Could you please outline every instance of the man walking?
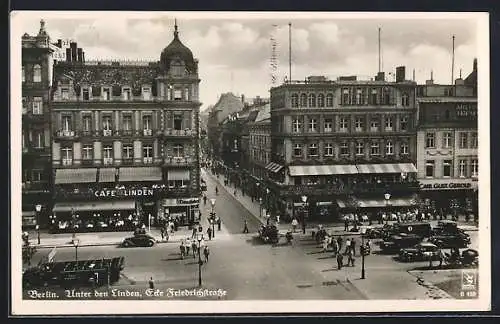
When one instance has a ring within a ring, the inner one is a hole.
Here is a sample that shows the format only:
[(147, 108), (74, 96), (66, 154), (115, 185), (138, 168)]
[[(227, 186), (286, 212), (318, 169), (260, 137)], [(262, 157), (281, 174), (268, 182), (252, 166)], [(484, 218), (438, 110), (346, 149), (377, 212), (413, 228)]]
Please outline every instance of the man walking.
[(150, 277), (149, 283), (149, 287), (150, 289), (154, 289), (154, 282), (152, 277)]
[(344, 216), (344, 231), (348, 231), (348, 229), (349, 221), (347, 216)]
[(194, 239), (196, 237), (196, 233), (197, 231), (196, 226), (193, 225), (192, 232), (192, 236), (190, 237)]
[(296, 231), (296, 227), (297, 229), (298, 222), (296, 218), (295, 217), (292, 221), (292, 224), (291, 222), (293, 233), (297, 232)]
[(354, 268), (354, 262), (355, 262), (353, 250), (351, 249), (350, 248), (347, 254), (348, 256), (348, 266), (353, 266)]
[(208, 246), (205, 246), (203, 252), (205, 260), (205, 263), (208, 262), (210, 252)]
[(212, 228), (210, 227), (208, 227), (207, 232), (209, 239), (210, 241), (212, 237)]
[(351, 241), (351, 249), (353, 253), (353, 256), (356, 256), (355, 250), (356, 242), (353, 238)]
[(343, 265), (343, 255), (341, 253), (337, 253), (337, 258), (336, 256), (337, 262), (338, 270), (341, 270)]
[(222, 230), (221, 229), (221, 220), (217, 215), (216, 217), (216, 222), (218, 227), (218, 231)]
[(338, 247), (338, 253), (341, 254), (341, 250), (343, 242), (343, 240), (341, 236), (340, 235), (337, 239)]
[(351, 248), (351, 242), (349, 238), (346, 241), (346, 246), (344, 254), (346, 254), (346, 256), (349, 252)]
[(243, 233), (249, 233), (248, 224), (246, 219), (244, 222), (244, 226)]

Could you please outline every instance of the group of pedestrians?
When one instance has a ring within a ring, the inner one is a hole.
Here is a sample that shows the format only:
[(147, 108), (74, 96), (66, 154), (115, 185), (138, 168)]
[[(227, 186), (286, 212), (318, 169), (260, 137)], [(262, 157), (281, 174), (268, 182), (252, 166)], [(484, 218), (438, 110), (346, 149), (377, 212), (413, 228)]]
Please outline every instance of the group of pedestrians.
[[(204, 259), (201, 261), (208, 262), (210, 251), (209, 247), (205, 244), (204, 240), (200, 241), (199, 246), (195, 240), (191, 240), (191, 238), (187, 237), (186, 239), (181, 241), (180, 247), (180, 255), (181, 259), (183, 259), (188, 256), (189, 256), (191, 250), (193, 258), (196, 258), (196, 255), (202, 251), (203, 251), (203, 253)], [(197, 250), (200, 249), (200, 251)]]

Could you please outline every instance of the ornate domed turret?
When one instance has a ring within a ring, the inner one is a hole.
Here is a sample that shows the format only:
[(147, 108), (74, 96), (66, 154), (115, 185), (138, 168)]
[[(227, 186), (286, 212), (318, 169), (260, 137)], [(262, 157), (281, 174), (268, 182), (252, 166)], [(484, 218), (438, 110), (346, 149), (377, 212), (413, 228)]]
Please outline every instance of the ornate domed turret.
[(168, 46), (164, 48), (161, 54), (160, 59), (160, 64), (164, 70), (169, 70), (172, 61), (178, 59), (182, 61), (186, 68), (190, 72), (196, 72), (196, 63), (194, 59), (193, 55), (190, 49), (183, 44), (180, 40), (178, 34), (178, 27), (175, 21), (174, 32), (174, 38)]

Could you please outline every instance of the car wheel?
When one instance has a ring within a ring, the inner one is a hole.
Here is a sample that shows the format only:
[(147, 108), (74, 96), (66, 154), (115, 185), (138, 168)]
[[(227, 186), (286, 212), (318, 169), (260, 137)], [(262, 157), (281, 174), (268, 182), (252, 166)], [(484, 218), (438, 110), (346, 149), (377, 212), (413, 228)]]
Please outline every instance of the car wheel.
[(130, 247), (130, 243), (128, 241), (124, 241), (126, 242), (123, 242), (122, 246), (123, 244), (123, 247)]
[(151, 247), (155, 244), (154, 243), (153, 241), (149, 241), (148, 244), (149, 247)]

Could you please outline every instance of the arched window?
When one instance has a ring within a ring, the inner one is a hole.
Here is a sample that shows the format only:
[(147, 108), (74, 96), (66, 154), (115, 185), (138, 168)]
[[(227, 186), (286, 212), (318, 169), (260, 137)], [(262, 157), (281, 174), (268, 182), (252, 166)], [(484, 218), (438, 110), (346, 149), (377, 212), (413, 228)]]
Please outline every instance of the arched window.
[(183, 62), (181, 61), (173, 61), (171, 64), (171, 72), (173, 75), (174, 76), (183, 76), (185, 73), (185, 67)]
[(307, 107), (307, 96), (304, 92), (302, 95), (301, 93), (300, 100), (300, 106), (303, 107)]
[(33, 81), (36, 82), (40, 82), (42, 81), (41, 74), (41, 66), (37, 64), (37, 65), (34, 66), (34, 70)]
[(402, 106), (409, 106), (409, 97), (408, 92), (407, 94), (406, 92), (402, 94)]
[(313, 93), (309, 94), (308, 99), (308, 106), (311, 107), (316, 107), (316, 98), (315, 94), (311, 94)]
[(326, 99), (326, 106), (329, 107), (333, 107), (333, 95), (334, 94), (331, 93), (327, 94)]
[(325, 98), (324, 94), (319, 94), (317, 100), (318, 107), (324, 107), (325, 105)]
[(295, 94), (295, 93), (291, 95), (291, 106), (295, 108), (297, 108), (299, 104), (299, 98), (298, 94)]

